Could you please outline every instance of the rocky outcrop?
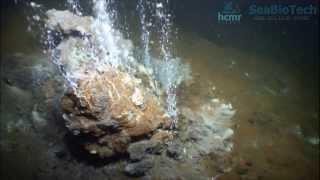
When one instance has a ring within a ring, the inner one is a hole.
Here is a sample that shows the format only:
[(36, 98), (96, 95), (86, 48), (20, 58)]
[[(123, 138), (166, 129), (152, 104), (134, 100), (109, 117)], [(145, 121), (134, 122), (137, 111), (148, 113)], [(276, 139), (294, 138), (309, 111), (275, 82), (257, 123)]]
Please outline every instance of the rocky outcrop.
[(82, 34), (90, 34), (91, 32), (91, 25), (93, 22), (93, 18), (88, 16), (82, 17), (78, 16), (67, 10), (62, 11), (54, 9), (52, 9), (47, 11), (47, 17), (48, 17), (46, 21), (47, 28), (57, 30), (65, 34), (70, 34), (74, 32), (79, 32)]
[[(71, 90), (62, 98), (61, 103), (64, 113), (64, 119), (69, 130), (75, 135), (83, 134), (96, 138), (95, 143), (86, 146), (90, 153), (94, 154), (98, 154), (102, 157), (106, 157), (111, 156), (115, 153), (122, 153), (126, 152), (127, 147), (131, 140), (150, 135), (159, 128), (164, 128), (168, 127), (169, 118), (165, 114), (161, 104), (154, 95), (149, 92), (134, 78), (123, 72), (113, 69), (109, 69), (102, 73), (92, 72), (90, 76), (78, 82), (76, 90)], [(140, 97), (139, 103), (133, 100), (135, 95)]]
[[(61, 104), (65, 126), (80, 142), (80, 146), (91, 155), (102, 158), (109, 158), (125, 153), (127, 158), (124, 173), (129, 176), (145, 176), (154, 165), (155, 169), (163, 166), (163, 172), (171, 171), (166, 169), (171, 165), (183, 162), (191, 167), (205, 157), (213, 154), (220, 157), (230, 152), (233, 147), (231, 140), (233, 133), (232, 127), (234, 123), (232, 119), (235, 112), (230, 104), (225, 104), (216, 99), (209, 102), (204, 102), (196, 111), (187, 107), (179, 109), (179, 125), (173, 140), (172, 121), (165, 111), (162, 88), (167, 89), (168, 77), (164, 75), (168, 64), (155, 63), (155, 72), (151, 71), (136, 61), (126, 57), (130, 57), (125, 53), (110, 50), (110, 44), (118, 50), (124, 44), (131, 44), (120, 36), (117, 36), (115, 43), (102, 43), (98, 41), (100, 32), (91, 28), (97, 24), (88, 17), (79, 17), (68, 12), (52, 10), (48, 12), (47, 26), (53, 31), (57, 31), (63, 34), (63, 38), (53, 51), (56, 62), (60, 68), (69, 88), (61, 99)], [(179, 84), (185, 80), (191, 81), (193, 77), (185, 78), (190, 73), (188, 67), (183, 67), (179, 60), (174, 60), (169, 64), (175, 80), (174, 84)], [(78, 24), (72, 24), (73, 17)], [(65, 21), (61, 20), (65, 14)], [(164, 163), (158, 162), (163, 159)]]
[(204, 155), (208, 155), (211, 153), (213, 153), (221, 156), (231, 152), (233, 148), (233, 144), (231, 140), (234, 133), (232, 127), (234, 123), (233, 117), (236, 111), (232, 108), (231, 104), (226, 104), (218, 102), (213, 101), (205, 103), (201, 106), (199, 111), (193, 111), (188, 108), (181, 108), (182, 114), (187, 120), (189, 125), (185, 128), (184, 132), (180, 134), (181, 138), (186, 141), (185, 146), (188, 155), (193, 157), (196, 159)]
[[(61, 99), (61, 105), (66, 126), (74, 135), (79, 137), (82, 141), (83, 148), (91, 154), (96, 155), (102, 158), (108, 158), (118, 154), (126, 153), (130, 143), (138, 141), (152, 139), (152, 143), (157, 143), (162, 142), (170, 136), (168, 131), (160, 131), (160, 129), (169, 129), (171, 122), (170, 118), (166, 115), (161, 98), (155, 94), (155, 90), (152, 85), (154, 83), (149, 74), (139, 70), (134, 73), (130, 73), (123, 68), (119, 67), (115, 67), (102, 61), (108, 54), (100, 54), (104, 52), (96, 52), (92, 44), (96, 43), (94, 39), (86, 38), (82, 38), (71, 33), (75, 31), (82, 33), (91, 34), (92, 17), (81, 17), (66, 11), (49, 10), (47, 13), (48, 17), (46, 22), (51, 29), (67, 35), (55, 49), (57, 61), (68, 82), (69, 89)], [(138, 156), (133, 149), (131, 156)]]

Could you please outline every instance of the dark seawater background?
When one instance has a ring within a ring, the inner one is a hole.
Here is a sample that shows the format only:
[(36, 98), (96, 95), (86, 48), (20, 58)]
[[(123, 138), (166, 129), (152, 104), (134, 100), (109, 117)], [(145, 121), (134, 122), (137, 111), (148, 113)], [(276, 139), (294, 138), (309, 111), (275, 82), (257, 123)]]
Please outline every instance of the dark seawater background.
[[(292, 21), (256, 21), (245, 15), (240, 23), (228, 24), (218, 22), (217, 13), (223, 6), (223, 1), (203, 0), (199, 1), (191, 0), (172, 0), (171, 6), (174, 17), (174, 28), (179, 29), (174, 41), (174, 53), (184, 61), (191, 64), (193, 74), (198, 80), (195, 85), (181, 93), (181, 104), (185, 103), (197, 107), (199, 103), (197, 97), (210, 99), (215, 97), (231, 102), (237, 111), (235, 118), (237, 122), (234, 138), (235, 145), (232, 156), (241, 161), (243, 159), (252, 163), (249, 173), (254, 174), (260, 174), (266, 179), (296, 180), (319, 179), (319, 144), (310, 144), (310, 138), (319, 139), (319, 16), (313, 16), (308, 20)], [(1, 1), (1, 76), (9, 72), (25, 73), (20, 68), (21, 64), (37, 64), (43, 60), (29, 58), (30, 62), (13, 61), (7, 57), (18, 56), (28, 56), (42, 53), (42, 46), (39, 42), (39, 33), (36, 29), (27, 33), (28, 22), (25, 16), (33, 12), (21, 4), (15, 5), (13, 1)], [(1, 172), (16, 174), (15, 170), (19, 171), (22, 177), (33, 177), (29, 174), (37, 169), (22, 167), (27, 164), (37, 163), (28, 157), (27, 151), (20, 149), (18, 154), (1, 154)], [(131, 28), (127, 34), (136, 44), (139, 37), (135, 8), (136, 1), (125, 0), (119, 2), (119, 11), (121, 15), (126, 14), (126, 19), (121, 16), (119, 24), (124, 23)], [(24, 101), (10, 96), (1, 84), (1, 125), (16, 118), (14, 105)], [(64, 1), (43, 1), (37, 1), (47, 8), (65, 9)], [(236, 167), (235, 170), (218, 179), (241, 179)], [(84, 0), (80, 2), (86, 14), (91, 14), (92, 3)], [(246, 9), (251, 1), (237, 1), (241, 10)], [(208, 172), (215, 161), (209, 160), (202, 163), (208, 166)], [(32, 102), (27, 102), (24, 107), (32, 107)], [(300, 3), (319, 3), (311, 1), (300, 1)], [(213, 86), (216, 90), (208, 93)], [(26, 163), (16, 167), (17, 163)], [(24, 90), (28, 92), (27, 85)]]

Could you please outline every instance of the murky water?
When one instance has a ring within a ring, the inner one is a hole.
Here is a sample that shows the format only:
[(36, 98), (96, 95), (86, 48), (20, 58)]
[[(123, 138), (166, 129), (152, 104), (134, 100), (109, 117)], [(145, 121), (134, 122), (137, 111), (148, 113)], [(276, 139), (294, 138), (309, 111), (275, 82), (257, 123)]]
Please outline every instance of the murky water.
[[(235, 166), (232, 171), (219, 177), (221, 179), (319, 179), (319, 86), (318, 25), (316, 21), (293, 23), (289, 23), (285, 25), (263, 24), (263, 27), (257, 27), (255, 23), (222, 25), (204, 17), (210, 17), (211, 10), (205, 10), (201, 13), (196, 14), (201, 8), (186, 1), (185, 6), (176, 7), (176, 19), (172, 28), (178, 28), (178, 34), (174, 42), (174, 54), (183, 61), (190, 64), (194, 81), (190, 87), (180, 89), (177, 93), (178, 105), (185, 105), (196, 110), (204, 100), (218, 99), (230, 102), (237, 111), (234, 117), (235, 123), (234, 148), (230, 156)], [(25, 17), (28, 12), (19, 6), (13, 6), (3, 10), (1, 25), (1, 71), (2, 75), (1, 92), (1, 132), (6, 131), (11, 120), (15, 125), (29, 117), (36, 104), (41, 103), (46, 95), (41, 95), (33, 81), (32, 74), (34, 65), (43, 65), (48, 64), (48, 57), (42, 54), (42, 49), (36, 31), (27, 32), (28, 22)], [(22, 177), (33, 177), (37, 170), (31, 166), (35, 163), (42, 164), (41, 159), (30, 157), (28, 152), (43, 152), (42, 146), (34, 147), (29, 137), (19, 137), (19, 132), (15, 137), (7, 136), (4, 132), (2, 138), (14, 138), (17, 144), (24, 142), (20, 145), (12, 146), (13, 150), (6, 154), (1, 153), (1, 171), (6, 171), (5, 176), (14, 179), (18, 177), (13, 175), (16, 169)], [(129, 34), (134, 44), (138, 44), (141, 37), (138, 30), (131, 26), (130, 18), (134, 19), (129, 9), (126, 21), (126, 26), (134, 28)], [(217, 162), (209, 158), (202, 161), (208, 172), (214, 176), (216, 172), (211, 172)], [(63, 2), (56, 3), (48, 2), (47, 7), (64, 7)], [(135, 7), (128, 2), (127, 9)], [(149, 38), (145, 34), (144, 39)], [(199, 18), (204, 21), (200, 23)]]

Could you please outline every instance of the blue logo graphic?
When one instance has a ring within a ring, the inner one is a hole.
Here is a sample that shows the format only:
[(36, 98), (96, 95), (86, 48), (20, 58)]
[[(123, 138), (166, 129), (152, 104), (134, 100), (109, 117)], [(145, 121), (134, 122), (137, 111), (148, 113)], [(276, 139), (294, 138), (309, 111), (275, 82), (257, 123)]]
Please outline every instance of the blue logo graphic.
[(225, 1), (224, 6), (221, 12), (218, 12), (218, 20), (219, 22), (228, 23), (239, 23), (241, 20), (241, 15), (239, 6), (234, 3), (235, 2), (229, 1), (231, 2), (226, 2)]
[(290, 4), (276, 3), (272, 3), (270, 4), (252, 4), (250, 5), (248, 10), (248, 14), (253, 17), (254, 20), (277, 20), (275, 21), (284, 20), (308, 20), (312, 17), (316, 16), (318, 12), (318, 9), (316, 5), (310, 4)]

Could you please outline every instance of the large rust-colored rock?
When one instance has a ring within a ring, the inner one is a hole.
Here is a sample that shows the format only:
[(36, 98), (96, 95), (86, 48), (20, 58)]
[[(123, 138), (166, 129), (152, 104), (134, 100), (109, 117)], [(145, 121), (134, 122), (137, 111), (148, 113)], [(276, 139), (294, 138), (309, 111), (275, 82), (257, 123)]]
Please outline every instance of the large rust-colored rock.
[[(98, 154), (103, 157), (107, 156), (105, 152), (109, 155), (113, 155), (113, 153), (122, 153), (126, 151), (127, 146), (131, 141), (131, 139), (139, 139), (151, 135), (158, 128), (168, 127), (170, 121), (165, 113), (161, 103), (157, 97), (144, 87), (139, 79), (130, 76), (129, 74), (113, 68), (109, 68), (103, 72), (92, 71), (86, 78), (79, 80), (78, 87), (70, 91), (62, 98), (61, 103), (64, 112), (64, 116), (67, 126), (75, 135), (82, 134), (96, 138), (97, 142), (86, 145), (86, 149), (93, 154)], [(110, 152), (105, 149), (109, 148)]]
[[(53, 51), (56, 63), (60, 68), (68, 84), (69, 89), (61, 99), (61, 105), (66, 126), (73, 134), (79, 136), (79, 140), (82, 141), (83, 148), (92, 154), (96, 154), (102, 157), (110, 157), (119, 153), (125, 153), (130, 143), (151, 138), (161, 140), (167, 139), (167, 134), (163, 133), (159, 133), (161, 129), (169, 128), (171, 121), (165, 112), (161, 97), (161, 91), (155, 81), (153, 76), (144, 66), (133, 60), (126, 53), (122, 56), (113, 51), (102, 48), (101, 42), (96, 40), (98, 36), (93, 28), (94, 18), (86, 16), (78, 16), (67, 11), (48, 10), (47, 14), (48, 18), (45, 22), (50, 31), (58, 32), (64, 35), (61, 41)], [(118, 40), (114, 45), (118, 45), (118, 48), (130, 49), (131, 43), (117, 34)]]

